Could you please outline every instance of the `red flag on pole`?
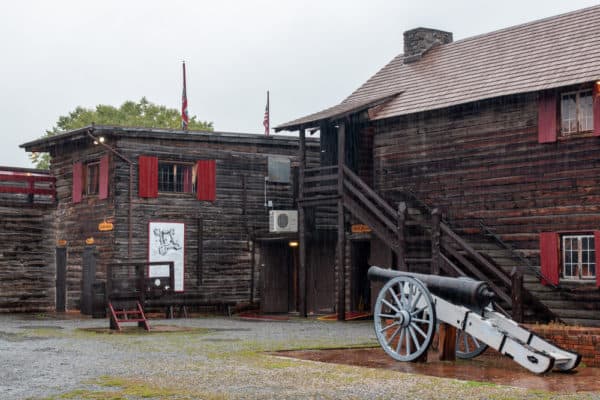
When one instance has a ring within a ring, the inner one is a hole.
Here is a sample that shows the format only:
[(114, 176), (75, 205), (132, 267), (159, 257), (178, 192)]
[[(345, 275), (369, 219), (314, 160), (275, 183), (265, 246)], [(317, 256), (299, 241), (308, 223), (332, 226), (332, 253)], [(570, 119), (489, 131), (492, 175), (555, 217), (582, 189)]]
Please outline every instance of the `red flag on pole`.
[(269, 110), (269, 91), (267, 91), (267, 100), (264, 117), (263, 121), (263, 125), (265, 129), (264, 134), (265, 132), (265, 136), (269, 136), (270, 119)]
[(186, 88), (186, 75), (185, 60), (183, 63), (183, 81), (182, 104), (181, 115), (182, 123), (181, 121), (183, 130), (187, 130), (189, 121), (188, 110), (188, 106)]

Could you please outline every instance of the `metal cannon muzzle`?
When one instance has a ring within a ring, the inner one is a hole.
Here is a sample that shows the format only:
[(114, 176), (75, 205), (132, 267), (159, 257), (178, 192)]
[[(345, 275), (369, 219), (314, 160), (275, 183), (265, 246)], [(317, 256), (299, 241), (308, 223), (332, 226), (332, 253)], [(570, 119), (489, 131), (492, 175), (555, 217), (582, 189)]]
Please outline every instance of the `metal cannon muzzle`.
[(466, 277), (462, 277), (456, 278), (399, 271), (372, 266), (368, 271), (369, 280), (376, 281), (386, 282), (396, 277), (407, 276), (417, 279), (423, 283), (430, 292), (453, 303), (462, 305), (470, 308), (483, 309), (496, 297), (486, 282), (476, 280)]

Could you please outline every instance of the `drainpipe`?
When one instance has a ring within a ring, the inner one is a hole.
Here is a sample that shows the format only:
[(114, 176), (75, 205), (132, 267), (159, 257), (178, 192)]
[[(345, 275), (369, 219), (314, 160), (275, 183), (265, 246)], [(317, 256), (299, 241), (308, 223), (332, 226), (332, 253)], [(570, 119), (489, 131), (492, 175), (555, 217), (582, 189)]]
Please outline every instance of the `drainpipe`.
[(101, 145), (117, 156), (124, 161), (129, 165), (129, 193), (128, 216), (128, 261), (131, 261), (132, 253), (132, 209), (133, 187), (133, 162), (110, 146), (105, 143), (103, 139), (95, 137), (92, 133), (94, 130), (93, 126), (92, 128), (85, 132), (93, 141), (93, 143)]

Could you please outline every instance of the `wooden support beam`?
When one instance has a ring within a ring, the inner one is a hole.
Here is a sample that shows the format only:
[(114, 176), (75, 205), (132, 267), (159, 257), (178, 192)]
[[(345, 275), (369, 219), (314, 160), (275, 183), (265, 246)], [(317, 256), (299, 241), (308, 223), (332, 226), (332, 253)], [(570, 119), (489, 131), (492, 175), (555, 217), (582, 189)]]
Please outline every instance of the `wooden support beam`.
[(338, 276), (337, 280), (338, 284), (337, 314), (337, 318), (340, 322), (345, 320), (345, 302), (346, 298), (345, 293), (345, 246), (346, 234), (345, 229), (344, 206), (343, 196), (344, 192), (344, 175), (345, 155), (345, 123), (341, 121), (338, 130), (338, 195), (340, 196), (337, 207), (338, 215), (337, 255)]
[(408, 267), (406, 261), (406, 252), (405, 229), (406, 216), (407, 210), (407, 206), (405, 202), (401, 202), (398, 204), (397, 219), (397, 237), (398, 243), (396, 251), (397, 263), (398, 269), (401, 271), (408, 271)]
[(511, 272), (511, 282), (512, 280), (511, 292), (512, 310), (511, 308), (512, 319), (517, 322), (522, 323), (524, 318), (523, 307), (523, 274), (521, 270), (515, 267)]
[(431, 213), (431, 221), (432, 219), (431, 228), (431, 274), (436, 275), (440, 275), (440, 266), (441, 262), (440, 253), (440, 231), (441, 213), (439, 209), (435, 208)]
[(299, 190), (298, 207), (299, 249), (298, 247), (299, 255), (298, 285), (299, 295), (299, 308), (300, 316), (307, 317), (308, 313), (307, 300), (307, 248), (306, 219), (305, 208), (302, 204), (303, 198), (304, 182), (306, 166), (306, 142), (305, 129), (301, 129), (299, 135), (300, 142), (299, 147), (299, 163), (298, 184)]
[(439, 361), (455, 361), (456, 359), (455, 351), (456, 347), (456, 341), (457, 329), (453, 326), (446, 323), (440, 323), (438, 334), (439, 340), (438, 344), (439, 352)]

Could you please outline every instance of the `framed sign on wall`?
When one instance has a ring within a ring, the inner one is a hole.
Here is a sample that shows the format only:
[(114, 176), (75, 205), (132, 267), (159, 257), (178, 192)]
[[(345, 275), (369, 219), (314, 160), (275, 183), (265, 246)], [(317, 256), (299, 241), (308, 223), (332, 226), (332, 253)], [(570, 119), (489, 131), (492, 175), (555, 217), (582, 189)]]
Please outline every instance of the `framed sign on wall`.
[[(176, 292), (184, 292), (184, 276), (185, 236), (185, 224), (176, 222), (150, 221), (148, 227), (148, 261), (152, 262), (159, 261), (170, 261), (174, 262), (174, 283)], [(159, 266), (150, 266), (148, 272), (149, 277), (169, 276), (169, 266), (157, 265)]]

